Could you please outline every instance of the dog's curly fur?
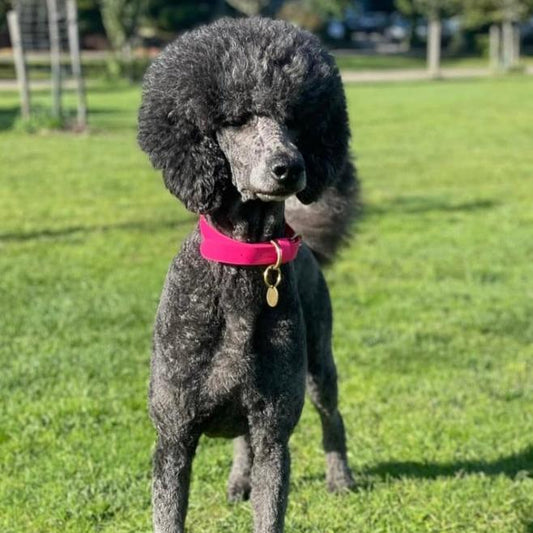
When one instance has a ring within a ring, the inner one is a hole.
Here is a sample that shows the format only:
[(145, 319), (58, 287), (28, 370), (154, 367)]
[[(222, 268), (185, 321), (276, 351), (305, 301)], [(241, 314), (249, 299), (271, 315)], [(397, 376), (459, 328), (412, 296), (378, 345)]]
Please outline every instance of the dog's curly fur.
[[(157, 533), (184, 532), (191, 464), (200, 434), (235, 437), (235, 454), (227, 491), (231, 500), (245, 499), (251, 491), (256, 533), (282, 533), (288, 491), (289, 463), (288, 440), (302, 410), (305, 385), (321, 417), (327, 463), (327, 480), (330, 490), (344, 490), (354, 484), (347, 462), (343, 423), (337, 407), (336, 372), (331, 350), (331, 309), (327, 287), (316, 259), (330, 260), (346, 232), (356, 204), (357, 186), (348, 152), (349, 130), (344, 93), (336, 64), (315, 37), (284, 22), (256, 18), (235, 20), (225, 19), (185, 34), (168, 46), (147, 71), (139, 117), (139, 142), (156, 168), (162, 170), (166, 187), (192, 211), (206, 215), (211, 224), (241, 241), (266, 241), (283, 235), (285, 217), (306, 240), (294, 262), (283, 266), (278, 307), (267, 307), (261, 267), (239, 267), (210, 262), (200, 257), (198, 228), (189, 236), (171, 264), (161, 298), (154, 333), (149, 410), (159, 436), (154, 457), (153, 499), (154, 527)], [(248, 168), (266, 161), (258, 182), (279, 200), (279, 189), (288, 197), (287, 187), (272, 179), (269, 164), (278, 160), (303, 161), (305, 168), (292, 182), (294, 195), (287, 201), (269, 201), (250, 180)]]

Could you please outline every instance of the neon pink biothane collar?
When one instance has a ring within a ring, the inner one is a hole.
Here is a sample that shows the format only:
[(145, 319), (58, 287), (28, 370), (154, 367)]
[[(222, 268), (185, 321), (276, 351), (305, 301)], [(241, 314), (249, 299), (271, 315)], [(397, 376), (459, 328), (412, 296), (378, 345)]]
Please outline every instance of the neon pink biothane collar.
[[(202, 238), (200, 248), (201, 256), (208, 260), (226, 264), (251, 266), (258, 265), (274, 265), (278, 259), (276, 247), (270, 242), (254, 243), (247, 243), (235, 240), (223, 234), (208, 223), (204, 216), (201, 215), (199, 225)], [(286, 237), (274, 240), (281, 250), (281, 263), (286, 263), (294, 260), (297, 255), (301, 242), (301, 237), (295, 234), (294, 230), (286, 225)]]

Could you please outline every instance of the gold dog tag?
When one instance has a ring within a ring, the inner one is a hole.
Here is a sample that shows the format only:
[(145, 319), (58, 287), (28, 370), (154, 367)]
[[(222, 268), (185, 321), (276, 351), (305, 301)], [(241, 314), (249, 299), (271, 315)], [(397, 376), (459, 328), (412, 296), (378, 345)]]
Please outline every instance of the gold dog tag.
[[(268, 266), (263, 273), (264, 282), (267, 287), (266, 299), (267, 303), (270, 307), (276, 307), (279, 300), (279, 294), (277, 288), (281, 281), (282, 276), (280, 268), (282, 260), (282, 250), (276, 241), (272, 240), (271, 243), (274, 247), (276, 249), (277, 257), (276, 263)], [(270, 272), (275, 273), (275, 280), (270, 280)]]
[(266, 297), (267, 303), (270, 307), (276, 307), (278, 303), (279, 298), (279, 294), (277, 288), (273, 286), (268, 286)]

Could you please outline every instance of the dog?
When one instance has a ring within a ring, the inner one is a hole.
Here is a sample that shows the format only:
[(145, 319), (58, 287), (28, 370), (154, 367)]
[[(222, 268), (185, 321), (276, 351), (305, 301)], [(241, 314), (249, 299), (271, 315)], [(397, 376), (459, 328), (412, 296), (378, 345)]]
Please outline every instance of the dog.
[[(359, 186), (349, 152), (349, 126), (343, 85), (333, 59), (314, 35), (281, 21), (250, 19), (223, 19), (183, 34), (167, 47), (146, 71), (139, 117), (138, 141), (156, 169), (161, 169), (166, 187), (191, 211), (201, 216), (200, 225), (191, 233), (170, 265), (160, 300), (154, 328), (149, 395), (150, 415), (158, 434), (153, 463), (153, 521), (155, 533), (183, 533), (187, 509), (191, 466), (200, 435), (234, 438), (234, 457), (228, 484), (228, 500), (252, 499), (255, 533), (282, 533), (287, 502), (290, 465), (288, 440), (301, 414), (306, 389), (320, 416), (326, 460), (326, 481), (330, 491), (344, 491), (355, 485), (348, 463), (343, 421), (337, 405), (337, 375), (331, 347), (332, 314), (328, 289), (319, 265), (329, 261), (348, 234), (351, 221), (357, 211)], [(265, 250), (271, 263), (237, 263), (225, 260), (232, 249)], [(289, 249), (297, 255), (291, 261), (282, 255)]]

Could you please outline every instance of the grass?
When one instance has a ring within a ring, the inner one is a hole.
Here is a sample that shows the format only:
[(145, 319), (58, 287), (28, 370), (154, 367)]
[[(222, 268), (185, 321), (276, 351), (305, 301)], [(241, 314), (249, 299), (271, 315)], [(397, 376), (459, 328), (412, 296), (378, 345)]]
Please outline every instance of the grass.
[[(358, 54), (335, 54), (336, 61), (340, 69), (345, 70), (384, 70), (423, 69), (427, 67), (426, 59), (424, 54), (416, 56), (412, 55), (392, 55), (378, 54), (374, 55)], [(460, 56), (456, 57), (443, 57), (442, 62), (442, 68), (489, 68), (489, 60), (487, 57), (475, 56)], [(521, 65), (527, 66), (533, 64), (533, 57), (523, 55), (520, 59)]]
[[(532, 79), (516, 77), (494, 80), (347, 86), (347, 92), (366, 209), (357, 237), (327, 273), (335, 309), (335, 349), (351, 460), (361, 489), (344, 497), (325, 493), (319, 427), (316, 415), (308, 405), (291, 442), (293, 467), (286, 533), (533, 532), (533, 222)], [(90, 135), (46, 134), (30, 136), (8, 130), (15, 114), (16, 94), (3, 95), (0, 110), (0, 339), (0, 530), (4, 533), (150, 532), (150, 457), (155, 435), (145, 411), (151, 326), (167, 265), (195, 219), (167, 194), (135, 143), (135, 110), (140, 98), (137, 87), (100, 88), (89, 94), (93, 130)], [(195, 463), (188, 528), (191, 533), (249, 532), (251, 516), (249, 505), (227, 506), (224, 494), (232, 447), (228, 441), (203, 439)]]
[[(349, 71), (423, 69), (427, 66), (423, 49), (419, 55), (403, 54), (388, 54), (340, 53), (333, 51), (339, 68)], [(112, 71), (111, 63), (104, 58), (96, 58), (86, 55), (83, 60), (84, 73), (90, 80), (116, 78), (117, 73)], [(442, 61), (442, 68), (489, 68), (489, 58), (480, 56), (457, 56), (455, 57), (444, 57)], [(29, 58), (29, 80), (42, 80), (51, 78), (48, 58)], [(15, 79), (15, 71), (11, 58), (0, 55), (0, 79)], [(135, 78), (140, 78), (149, 61), (147, 57), (135, 61), (132, 68)], [(533, 66), (533, 57), (529, 55), (522, 55), (519, 62), (523, 66)], [(66, 72), (71, 72), (69, 67)]]
[[(336, 54), (335, 56), (339, 68), (345, 70), (380, 70), (403, 69), (422, 69), (426, 67), (426, 59), (424, 55), (396, 55), (375, 54)], [(488, 67), (488, 58), (477, 57), (444, 58), (442, 63), (444, 67), (456, 67), (460, 66), (471, 67)]]

